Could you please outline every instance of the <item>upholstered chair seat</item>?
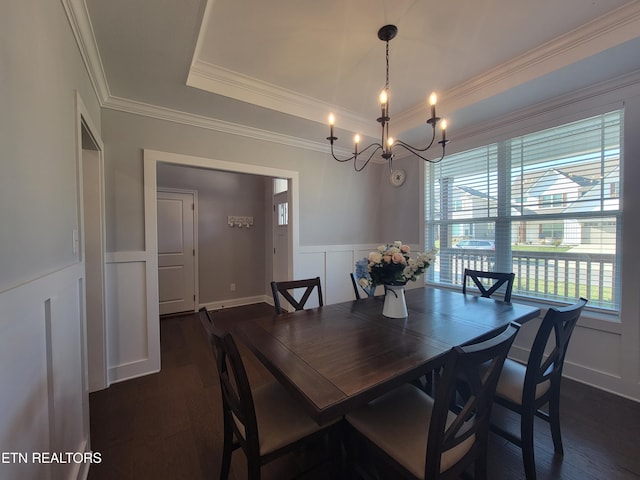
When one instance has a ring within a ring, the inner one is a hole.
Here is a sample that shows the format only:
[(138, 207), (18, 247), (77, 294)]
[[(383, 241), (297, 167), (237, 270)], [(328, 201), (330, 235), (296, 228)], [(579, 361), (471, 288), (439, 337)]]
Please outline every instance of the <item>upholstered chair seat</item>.
[[(534, 433), (534, 418), (538, 417), (549, 422), (555, 453), (561, 456), (564, 452), (560, 427), (560, 388), (565, 357), (570, 338), (587, 300), (581, 297), (575, 304), (563, 307), (549, 307), (538, 329), (526, 365), (507, 359), (504, 364), (494, 398), (495, 403), (521, 415), (520, 436), (500, 425), (492, 424), (491, 429), (522, 449), (523, 462), (526, 480), (536, 480)], [(546, 405), (547, 409), (541, 409)]]
[[(434, 403), (432, 398), (412, 384), (407, 384), (369, 403), (366, 407), (346, 416), (348, 422), (418, 478), (424, 478), (428, 435)], [(475, 442), (475, 434), (453, 448), (443, 453), (441, 461), (440, 471), (448, 470), (467, 454)], [(448, 429), (457, 416), (450, 411), (446, 424)]]
[[(299, 402), (295, 401), (289, 393), (277, 381), (271, 381), (252, 390), (256, 418), (258, 429), (260, 456), (267, 455), (299, 440), (309, 436), (327, 427), (327, 425), (320, 427), (304, 410)], [(236, 421), (240, 433), (245, 432), (242, 423)], [(337, 423), (337, 420), (329, 424)]]
[[(507, 399), (516, 404), (522, 405), (525, 375), (527, 366), (510, 359), (506, 359), (503, 368), (496, 390), (496, 394), (503, 398)], [(547, 380), (536, 386), (536, 393), (535, 398), (539, 398), (547, 392), (551, 385), (551, 381)]]
[[(518, 330), (518, 325), (511, 325), (497, 335), (480, 343), (453, 347), (442, 359), (442, 372), (433, 398), (409, 382), (373, 400), (364, 406), (346, 414), (346, 445), (351, 478), (359, 475), (364, 477), (397, 478), (428, 480), (456, 480), (473, 465), (474, 479), (487, 480), (487, 448), (490, 413), (498, 379), (505, 359)], [(459, 382), (467, 388), (469, 395), (457, 403), (456, 389)]]
[(251, 480), (260, 480), (262, 466), (287, 452), (300, 447), (307, 441), (323, 435), (329, 437), (329, 446), (333, 472), (337, 475), (340, 469), (339, 459), (342, 418), (321, 426), (310, 417), (299, 402), (274, 379), (265, 384), (252, 388), (248, 379), (242, 358), (231, 334), (217, 328), (205, 309), (200, 310), (201, 322), (209, 338), (216, 360), (219, 381), (221, 389), (224, 436), (221, 467), (219, 478), (225, 480), (229, 478), (232, 454), (238, 448), (243, 450), (247, 459), (247, 477)]

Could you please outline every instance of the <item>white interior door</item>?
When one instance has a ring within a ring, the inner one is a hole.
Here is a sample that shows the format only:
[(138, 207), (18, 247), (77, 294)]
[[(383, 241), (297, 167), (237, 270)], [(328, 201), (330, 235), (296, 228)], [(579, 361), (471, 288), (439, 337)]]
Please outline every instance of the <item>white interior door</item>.
[(195, 193), (162, 191), (158, 191), (157, 196), (158, 263), (159, 301), (159, 311), (161, 315), (195, 310), (195, 245), (194, 241), (195, 209)]

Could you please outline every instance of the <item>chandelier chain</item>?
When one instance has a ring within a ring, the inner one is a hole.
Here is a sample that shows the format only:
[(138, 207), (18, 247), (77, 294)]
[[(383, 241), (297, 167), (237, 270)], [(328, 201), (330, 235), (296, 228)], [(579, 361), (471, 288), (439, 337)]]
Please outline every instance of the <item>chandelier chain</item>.
[(387, 39), (386, 44), (386, 75), (385, 90), (389, 91), (389, 42)]

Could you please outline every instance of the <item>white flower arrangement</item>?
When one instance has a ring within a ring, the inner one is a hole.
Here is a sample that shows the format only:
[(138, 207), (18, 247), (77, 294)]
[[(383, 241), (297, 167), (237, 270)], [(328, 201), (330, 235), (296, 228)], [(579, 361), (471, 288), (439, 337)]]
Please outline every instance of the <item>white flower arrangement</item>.
[(434, 262), (437, 251), (433, 249), (427, 252), (418, 253), (413, 259), (410, 254), (410, 247), (396, 240), (393, 244), (381, 245), (367, 257), (356, 262), (356, 275), (359, 285), (366, 290), (372, 292), (377, 285), (403, 285), (410, 281), (415, 281)]

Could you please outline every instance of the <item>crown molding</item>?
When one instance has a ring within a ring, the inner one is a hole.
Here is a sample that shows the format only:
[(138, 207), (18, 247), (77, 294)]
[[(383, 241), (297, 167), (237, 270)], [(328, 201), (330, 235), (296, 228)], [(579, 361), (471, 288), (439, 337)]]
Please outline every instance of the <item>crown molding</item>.
[(319, 123), (328, 123), (328, 115), (332, 112), (338, 120), (340, 129), (358, 132), (365, 136), (374, 137), (378, 135), (377, 129), (363, 116), (348, 110), (287, 89), (282, 88), (240, 73), (199, 60), (202, 49), (204, 34), (209, 27), (210, 10), (215, 2), (211, 0), (206, 0), (204, 15), (198, 34), (190, 67), (187, 78), (186, 85), (206, 91), (295, 116)]
[(340, 127), (347, 130), (360, 132), (364, 135), (371, 136), (377, 135), (377, 129), (371, 126), (369, 120), (348, 110), (330, 104), (256, 79), (252, 77), (227, 69), (198, 60), (192, 63), (186, 82), (188, 86), (231, 98), (320, 123), (325, 123), (329, 112), (333, 112), (340, 121)]
[[(448, 90), (440, 94), (440, 103), (447, 112), (454, 112), (491, 97), (563, 67), (584, 59), (638, 37), (640, 30), (640, 2), (633, 1), (569, 32)], [(397, 127), (401, 132), (414, 127), (424, 121), (424, 103), (419, 103), (394, 118)]]
[(103, 67), (93, 29), (87, 9), (84, 0), (61, 0), (82, 58), (89, 76), (91, 83), (101, 105), (110, 97), (110, 93), (105, 73)]
[(637, 95), (640, 84), (640, 70), (584, 88), (572, 92), (537, 104), (533, 106), (524, 108), (514, 111), (509, 114), (484, 123), (466, 128), (456, 133), (459, 138), (470, 139), (491, 134), (507, 129), (513, 125), (521, 125), (522, 122), (527, 121), (535, 123), (537, 119), (553, 112), (563, 111), (573, 105), (578, 105), (586, 101), (593, 100), (591, 107), (598, 108), (602, 105), (611, 105), (618, 101), (622, 109), (625, 97)]
[[(517, 131), (516, 135), (523, 135), (522, 126), (525, 122), (531, 131), (541, 128), (548, 128), (552, 126), (549, 120), (560, 123), (570, 121), (565, 118), (568, 109), (582, 118), (585, 110), (594, 111), (594, 115), (602, 113), (607, 109), (623, 108), (625, 97), (640, 95), (640, 70), (562, 95), (528, 107), (513, 111), (505, 115), (456, 131), (456, 140), (454, 153), (466, 150), (482, 144), (494, 142), (504, 138), (511, 138), (514, 134), (513, 129), (515, 125)], [(398, 159), (412, 157), (408, 155), (398, 155)], [(574, 105), (578, 109), (571, 109)]]
[[(454, 112), (557, 69), (637, 37), (640, 30), (640, 2), (633, 1), (599, 18), (520, 56), (440, 94), (440, 103), (446, 111)], [(324, 153), (328, 152), (327, 144), (298, 138), (242, 125), (117, 97), (111, 96), (88, 12), (84, 0), (61, 0), (92, 85), (102, 107), (221, 132)], [(188, 85), (324, 124), (328, 111), (333, 111), (339, 121), (340, 129), (360, 132), (375, 139), (379, 133), (369, 121), (354, 113), (302, 95), (196, 60), (196, 50), (187, 81)], [(555, 99), (533, 108), (521, 110), (509, 116), (509, 121), (531, 115), (559, 103), (571, 103), (606, 89), (621, 88), (619, 79), (578, 91), (561, 101)], [(394, 124), (398, 132), (408, 130), (424, 122), (424, 103), (420, 102), (410, 109), (395, 115)], [(487, 129), (485, 125), (478, 128), (465, 130), (465, 135), (475, 135)], [(347, 149), (335, 148), (337, 154), (351, 155)], [(213, 82), (219, 91), (212, 90)]]
[[(314, 142), (276, 133), (179, 111), (113, 96), (110, 92), (88, 12), (84, 0), (61, 0), (93, 88), (101, 107), (207, 129), (319, 152), (328, 153), (328, 147), (326, 143)], [(344, 129), (352, 125), (354, 130), (363, 131), (355, 126), (365, 122), (352, 113), (333, 107), (341, 120), (345, 118)], [(329, 105), (320, 105), (316, 102), (316, 117), (311, 120), (320, 121), (318, 115), (326, 116), (331, 109)], [(299, 96), (292, 101), (290, 96), (288, 101), (298, 104), (297, 109), (309, 104), (309, 99)], [(272, 97), (277, 99), (279, 95), (287, 98), (286, 94), (275, 89), (270, 93)], [(350, 154), (347, 149), (335, 148), (336, 152), (342, 155)], [(232, 84), (234, 79), (227, 80)], [(266, 97), (268, 92), (262, 92)]]
[[(183, 112), (127, 99), (111, 96), (104, 102), (103, 107), (118, 111), (186, 125), (220, 132), (283, 145), (291, 146), (307, 150), (328, 153), (328, 143), (311, 141), (291, 136), (207, 117)], [(340, 154), (347, 154), (346, 150)]]

